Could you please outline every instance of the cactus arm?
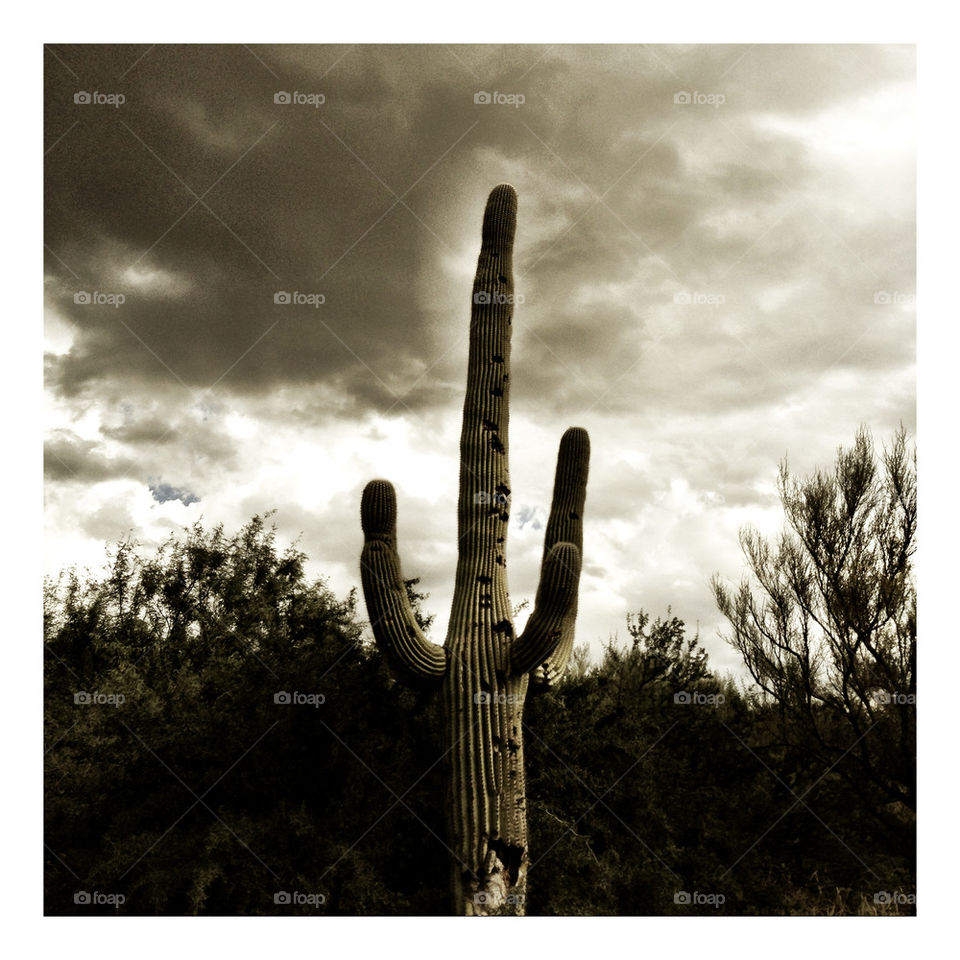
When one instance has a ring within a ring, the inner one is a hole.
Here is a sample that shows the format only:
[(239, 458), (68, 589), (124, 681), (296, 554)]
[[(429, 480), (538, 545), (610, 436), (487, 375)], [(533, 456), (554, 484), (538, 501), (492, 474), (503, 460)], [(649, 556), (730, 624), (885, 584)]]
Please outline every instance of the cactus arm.
[[(564, 542), (574, 544), (582, 558), (583, 517), (589, 468), (590, 444), (588, 432), (581, 427), (570, 427), (563, 435), (559, 448), (551, 511), (546, 530), (544, 546), (544, 563), (555, 545)], [(561, 636), (556, 648), (542, 664), (537, 666), (531, 678), (533, 690), (547, 689), (557, 682), (566, 670), (573, 647), (577, 607), (576, 594), (561, 628)]]
[(581, 566), (580, 551), (573, 543), (560, 542), (552, 546), (543, 563), (535, 607), (525, 629), (511, 649), (511, 670), (514, 675), (528, 672), (544, 664), (555, 651), (562, 639), (564, 624), (571, 610), (575, 606)]
[(417, 627), (404, 584), (396, 543), (396, 497), (391, 484), (375, 479), (364, 490), (360, 511), (365, 539), (361, 562), (363, 588), (376, 640), (398, 678), (412, 686), (439, 686), (444, 738), (446, 814), (453, 910), (460, 915), (523, 914), (528, 862), (523, 707), (530, 684), (542, 676), (547, 682), (563, 672), (571, 652), (582, 558), (582, 521), (590, 442), (583, 428), (569, 428), (561, 442), (535, 608), (521, 637), (515, 638), (506, 572), (506, 546), (510, 504), (509, 441), (510, 356), (514, 298), (513, 253), (518, 201), (513, 187), (502, 183), (491, 192), (486, 203), (471, 309), (466, 391), (460, 440), (460, 466), (457, 511), (458, 551), (455, 585), (444, 648), (429, 644)]
[(392, 484), (385, 480), (372, 480), (364, 489), (361, 504), (361, 520), (365, 541), (361, 557), (361, 578), (374, 636), (398, 680), (410, 686), (420, 687), (438, 682), (446, 670), (446, 658), (443, 648), (429, 642), (419, 628), (409, 602), (402, 575), (396, 543), (396, 496)]

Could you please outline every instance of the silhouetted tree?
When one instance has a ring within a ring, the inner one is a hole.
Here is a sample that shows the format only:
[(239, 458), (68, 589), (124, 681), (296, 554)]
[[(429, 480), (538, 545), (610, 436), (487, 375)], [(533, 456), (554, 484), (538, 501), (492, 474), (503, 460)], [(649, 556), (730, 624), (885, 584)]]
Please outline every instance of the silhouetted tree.
[(733, 627), (728, 640), (736, 647), (776, 718), (776, 729), (784, 745), (805, 751), (823, 772), (843, 777), (872, 815), (887, 829), (905, 839), (915, 806), (916, 592), (912, 563), (916, 544), (917, 502), (915, 455), (909, 454), (903, 428), (878, 460), (866, 428), (859, 431), (852, 449), (840, 449), (832, 471), (819, 470), (801, 481), (792, 478), (785, 460), (780, 467), (779, 490), (788, 525), (774, 545), (749, 528), (741, 532), (741, 543), (753, 577), (732, 591), (715, 576), (712, 583), (718, 607)]
[[(233, 535), (196, 526), (169, 540), (151, 557), (129, 540), (113, 546), (107, 571), (95, 579), (68, 573), (45, 585), (45, 817), (47, 914), (430, 914), (443, 902), (446, 850), (439, 804), (442, 749), (436, 703), (395, 683), (356, 612), (353, 593), (339, 600), (321, 580), (309, 582), (299, 549), (280, 550), (263, 518), (257, 517)], [(874, 891), (912, 891), (912, 865), (871, 824), (834, 771), (816, 786), (817, 820), (795, 796), (824, 772), (801, 751), (784, 747), (777, 705), (712, 674), (706, 655), (675, 615), (653, 619), (643, 611), (627, 619), (629, 639), (609, 642), (597, 663), (577, 646), (566, 679), (528, 704), (528, 798), (535, 841), (527, 907), (532, 914), (769, 914), (910, 912), (898, 904), (876, 905)], [(717, 891), (727, 898), (721, 907), (677, 904), (679, 890)], [(325, 696), (319, 707), (276, 702), (279, 691)], [(124, 904), (76, 903), (81, 891), (124, 894)], [(280, 890), (325, 898), (304, 903), (275, 901)], [(406, 585), (415, 613), (426, 598), (413, 579)]]
[[(420, 731), (435, 729), (412, 694), (392, 682), (378, 651), (364, 639), (353, 593), (339, 601), (322, 581), (307, 581), (299, 549), (277, 550), (274, 532), (257, 516), (235, 535), (195, 526), (145, 558), (132, 540), (115, 546), (106, 575), (87, 580), (70, 573), (46, 585), (45, 770), (46, 909), (48, 913), (217, 914), (411, 914), (430, 913), (445, 889), (406, 879), (428, 862), (442, 878), (447, 857), (436, 807), (439, 744)], [(125, 896), (121, 907), (75, 902), (77, 894), (98, 892)], [(274, 901), (283, 892), (314, 898), (303, 903)]]
[(699, 644), (699, 635), (687, 638), (684, 622), (672, 615), (672, 611), (668, 608), (666, 621), (658, 617), (651, 625), (649, 614), (643, 611), (627, 615), (627, 627), (632, 640), (630, 663), (634, 666), (641, 686), (658, 681), (666, 682), (673, 691), (685, 691), (708, 676), (707, 653)]

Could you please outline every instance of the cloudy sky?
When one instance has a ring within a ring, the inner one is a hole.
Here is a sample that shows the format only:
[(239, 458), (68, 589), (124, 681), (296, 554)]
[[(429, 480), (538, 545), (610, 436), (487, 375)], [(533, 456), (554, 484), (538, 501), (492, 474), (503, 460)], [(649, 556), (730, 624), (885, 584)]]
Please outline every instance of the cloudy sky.
[(733, 669), (738, 659), (722, 642), (708, 582), (713, 572), (738, 580), (743, 570), (737, 531), (747, 523), (773, 533), (782, 523), (774, 482), (781, 457), (802, 473), (829, 462), (863, 422), (881, 442), (901, 423), (915, 431), (915, 221), (914, 50), (907, 46), (51, 46), (45, 47), (46, 568), (100, 566), (105, 543), (132, 532), (149, 546), (199, 518), (234, 530), (254, 514), (273, 509), (281, 541), (300, 539), (311, 565), (340, 595), (359, 582), (359, 496), (367, 479), (386, 476), (397, 485), (404, 574), (422, 578), (438, 642), (444, 637), (456, 556), (457, 447), (465, 376), (470, 295), (485, 195), (499, 182), (513, 183), (520, 197), (512, 374), (510, 577), (515, 603), (534, 592), (558, 442), (567, 425), (584, 425), (592, 438), (578, 639), (598, 644), (623, 628), (627, 611), (673, 612), (699, 630), (716, 666)]

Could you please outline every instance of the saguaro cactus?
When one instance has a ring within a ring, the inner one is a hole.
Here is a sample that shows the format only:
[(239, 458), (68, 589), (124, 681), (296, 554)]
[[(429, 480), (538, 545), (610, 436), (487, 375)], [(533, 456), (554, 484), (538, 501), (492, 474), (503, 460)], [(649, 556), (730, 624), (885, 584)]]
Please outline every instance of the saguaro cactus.
[(583, 428), (568, 428), (560, 443), (553, 496), (534, 611), (521, 635), (515, 638), (506, 575), (506, 545), (510, 497), (508, 438), (511, 330), (514, 310), (512, 259), (517, 207), (515, 189), (504, 183), (490, 193), (484, 214), (481, 249), (473, 290), (467, 382), (460, 445), (457, 571), (448, 633), (443, 647), (430, 643), (419, 630), (407, 597), (396, 544), (396, 500), (393, 486), (386, 480), (372, 480), (362, 493), (361, 516), (365, 541), (361, 561), (362, 583), (374, 634), (397, 678), (412, 686), (438, 688), (443, 703), (447, 826), (451, 858), (451, 886), (454, 912), (461, 915), (523, 914), (528, 858), (522, 716), (528, 688), (551, 684), (563, 673), (571, 652), (581, 563), (583, 510), (589, 458), (589, 437)]

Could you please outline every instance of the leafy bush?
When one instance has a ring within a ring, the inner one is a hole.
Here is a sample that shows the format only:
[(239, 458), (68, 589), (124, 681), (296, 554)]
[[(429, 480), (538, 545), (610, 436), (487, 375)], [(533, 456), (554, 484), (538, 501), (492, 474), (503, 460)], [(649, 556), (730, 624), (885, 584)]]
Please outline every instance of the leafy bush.
[[(444, 841), (439, 723), (435, 703), (394, 683), (357, 617), (355, 593), (339, 601), (322, 581), (307, 583), (300, 550), (278, 551), (273, 531), (257, 516), (234, 536), (196, 526), (146, 559), (133, 541), (118, 544), (103, 578), (86, 582), (71, 573), (47, 584), (45, 609), (46, 905), (47, 914), (439, 914), (447, 911), (448, 854)], [(912, 862), (889, 846), (845, 779), (829, 775), (770, 735), (780, 720), (771, 706), (710, 671), (706, 654), (676, 616), (653, 620), (643, 611), (627, 620), (629, 643), (610, 643), (596, 665), (580, 650), (564, 683), (528, 704), (526, 745), (531, 836), (528, 913), (541, 914), (903, 913), (912, 883)], [(406, 586), (422, 623), (426, 618), (414, 579)], [(876, 905), (876, 890), (904, 896)], [(681, 893), (715, 900), (678, 904)], [(820, 777), (809, 796), (798, 789)]]

